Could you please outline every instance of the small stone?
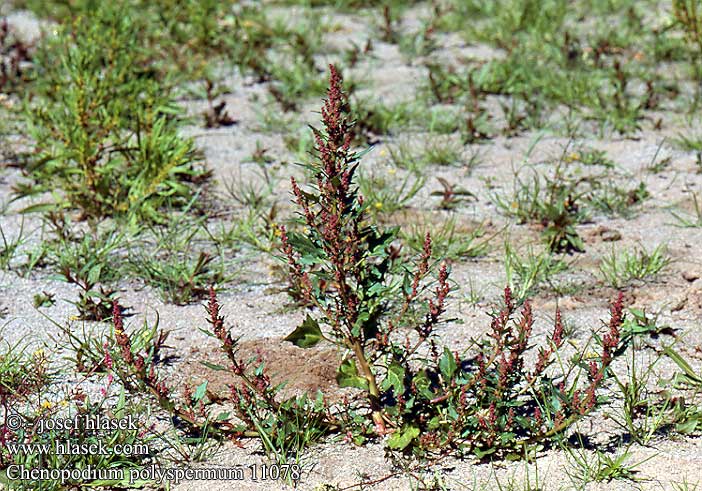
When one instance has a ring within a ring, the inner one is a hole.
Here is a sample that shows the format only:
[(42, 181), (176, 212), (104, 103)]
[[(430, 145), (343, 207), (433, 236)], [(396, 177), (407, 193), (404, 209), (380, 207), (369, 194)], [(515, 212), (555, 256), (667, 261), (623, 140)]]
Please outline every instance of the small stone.
[(680, 298), (678, 298), (671, 308), (671, 312), (676, 312), (680, 311), (686, 306), (688, 299), (686, 295), (685, 295)]
[(606, 229), (601, 232), (601, 236), (603, 241), (608, 242), (618, 241), (622, 239), (621, 233), (615, 230), (607, 229)]
[(700, 276), (701, 276), (699, 271), (683, 271), (682, 274), (683, 279), (691, 283), (700, 278)]

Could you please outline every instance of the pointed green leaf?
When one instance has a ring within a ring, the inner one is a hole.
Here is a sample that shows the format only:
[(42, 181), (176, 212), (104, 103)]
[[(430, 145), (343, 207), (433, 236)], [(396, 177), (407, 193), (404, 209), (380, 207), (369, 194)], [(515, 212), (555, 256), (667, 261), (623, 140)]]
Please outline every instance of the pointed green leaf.
[(210, 369), (218, 371), (227, 371), (228, 369), (221, 365), (215, 364), (205, 361), (201, 361), (200, 363)]
[(404, 383), (405, 371), (403, 367), (396, 363), (392, 363), (388, 368), (386, 377), (383, 381), (383, 388), (385, 389), (392, 388), (395, 395), (400, 395), (404, 393), (405, 389)]
[(351, 359), (346, 359), (340, 366), (337, 372), (336, 379), (340, 387), (353, 387), (368, 390), (368, 382), (365, 378), (360, 376), (356, 366), (355, 361)]
[(19, 213), (24, 214), (37, 213), (41, 213), (49, 211), (55, 211), (59, 206), (55, 203), (38, 203), (40, 204), (31, 205), (20, 210)]
[(413, 379), (413, 382), (418, 391), (421, 396), (429, 400), (434, 398), (435, 396), (434, 392), (431, 389), (431, 383), (428, 377), (424, 371), (420, 371)]
[(199, 401), (203, 399), (206, 393), (207, 387), (208, 382), (206, 381), (199, 385), (193, 395), (194, 402), (195, 401)]
[(685, 434), (689, 434), (693, 433), (696, 429), (699, 423), (698, 419), (691, 419), (675, 425), (675, 430), (680, 433)]
[(692, 368), (683, 357), (669, 346), (664, 348), (665, 354), (675, 362), (683, 371), (685, 375), (691, 382), (691, 383), (702, 384), (702, 376), (696, 374)]
[(419, 436), (420, 430), (413, 426), (408, 426), (401, 429), (392, 434), (388, 440), (388, 447), (392, 449), (398, 450), (402, 450), (406, 448), (411, 443), (413, 439)]
[(308, 314), (305, 320), (297, 329), (283, 340), (288, 341), (301, 348), (308, 348), (316, 345), (322, 338), (322, 333), (317, 321)]
[(441, 373), (444, 377), (447, 380), (451, 379), (455, 372), (457, 368), (455, 358), (453, 354), (449, 349), (445, 347), (443, 355), (439, 362), (439, 366)]

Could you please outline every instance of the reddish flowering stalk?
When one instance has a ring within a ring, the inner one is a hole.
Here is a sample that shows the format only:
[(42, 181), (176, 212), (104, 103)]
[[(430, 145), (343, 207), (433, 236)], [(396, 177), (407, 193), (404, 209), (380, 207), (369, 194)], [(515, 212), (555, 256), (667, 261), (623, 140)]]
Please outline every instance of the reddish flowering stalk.
[[(164, 382), (159, 380), (153, 362), (149, 365), (148, 370), (146, 360), (142, 354), (133, 352), (132, 342), (129, 335), (125, 332), (122, 315), (122, 310), (118, 302), (114, 300), (112, 310), (115, 341), (120, 350), (122, 360), (126, 366), (127, 373), (122, 373), (121, 377), (125, 383), (129, 386), (129, 375), (133, 376), (138, 382), (154, 394), (157, 398), (161, 406), (171, 411), (175, 410), (175, 405), (170, 398), (170, 391)], [(112, 356), (106, 351), (106, 361), (109, 356), (109, 362), (112, 367), (116, 369)], [(117, 369), (118, 373), (122, 369)]]
[[(524, 354), (528, 348), (533, 325), (533, 316), (530, 304), (526, 302), (518, 319), (511, 320), (514, 309), (510, 291), (506, 288), (503, 308), (493, 316), (489, 341), (479, 344), (481, 348), (474, 361), (475, 370), (464, 385), (447, 382), (444, 390), (451, 391), (456, 410), (464, 424), (476, 430), (471, 443), (484, 450), (498, 444), (499, 434), (511, 433), (518, 434), (517, 447), (546, 439), (565, 430), (569, 426), (597, 407), (596, 392), (605, 380), (608, 367), (620, 351), (623, 305), (621, 293), (612, 306), (609, 326), (602, 338), (602, 353), (598, 360), (591, 361), (586, 369), (587, 383), (582, 385), (578, 382), (582, 377), (568, 375), (575, 366), (562, 373), (547, 374), (547, 368), (553, 364), (556, 354), (564, 343), (564, 324), (560, 310), (556, 311), (553, 329), (547, 347), (539, 349), (533, 371), (524, 372)], [(435, 397), (432, 402), (447, 400), (446, 396)], [(488, 408), (487, 414), (470, 408)]]
[(596, 390), (600, 385), (604, 379), (605, 373), (612, 361), (613, 356), (620, 343), (620, 328), (624, 320), (623, 307), (623, 293), (619, 292), (617, 299), (613, 303), (610, 309), (610, 320), (607, 333), (602, 337), (602, 353), (600, 357), (600, 365), (595, 360), (589, 363), (589, 375), (590, 382), (585, 392), (586, 394), (584, 402), (586, 411), (592, 409), (596, 403)]
[(219, 339), (223, 350), (232, 365), (232, 370), (234, 374), (240, 378), (245, 387), (264, 399), (268, 405), (275, 410), (279, 409), (279, 404), (275, 401), (269, 377), (264, 374), (257, 375), (252, 379), (246, 372), (246, 364), (238, 358), (236, 353), (237, 345), (237, 340), (234, 339), (224, 325), (224, 318), (221, 314), (221, 309), (214, 288), (210, 286), (208, 304), (206, 309), (208, 317), (207, 321), (212, 327), (213, 334)]
[(609, 330), (604, 336), (602, 342), (603, 346), (602, 359), (602, 369), (605, 369), (611, 361), (613, 351), (615, 351), (619, 344), (620, 338), (620, 333), (619, 329), (623, 321), (623, 293), (619, 292), (618, 298), (612, 305), (610, 310), (611, 314), (611, 317), (609, 325)]
[(550, 343), (548, 348), (544, 349), (540, 349), (536, 364), (529, 378), (531, 382), (543, 374), (545, 370), (552, 362), (551, 357), (562, 345), (564, 340), (563, 339), (564, 328), (560, 309), (557, 309), (555, 319), (554, 328), (550, 337)]
[(405, 314), (413, 300), (417, 298), (419, 285), (421, 280), (426, 274), (428, 270), (429, 261), (431, 257), (432, 249), (432, 243), (430, 234), (427, 231), (423, 247), (423, 253), (421, 257), (417, 268), (415, 272), (410, 293), (406, 294), (405, 302), (398, 318)]
[(419, 329), (419, 333), (422, 339), (427, 339), (433, 330), (434, 326), (438, 323), (440, 315), (444, 312), (444, 304), (450, 290), (448, 282), (448, 273), (446, 264), (444, 262), (439, 270), (438, 283), (439, 283), (435, 291), (435, 299), (429, 299), (429, 309), (424, 324)]
[[(187, 405), (177, 405), (171, 397), (171, 391), (163, 381), (159, 379), (155, 364), (151, 362), (147, 364), (146, 358), (141, 353), (134, 353), (131, 339), (125, 331), (119, 306), (116, 301), (113, 307), (113, 318), (115, 338), (124, 365), (115, 363), (114, 355), (106, 351), (106, 359), (130, 390), (145, 388), (153, 394), (161, 407), (186, 424), (191, 431), (200, 432), (204, 431), (234, 439), (244, 436), (259, 436), (256, 431), (239, 431), (228, 421), (211, 421), (207, 414), (206, 406), (201, 401), (193, 401), (192, 387), (186, 385), (184, 393)], [(246, 365), (236, 358), (237, 341), (224, 326), (224, 319), (213, 288), (206, 308), (208, 315), (207, 321), (211, 326), (213, 335), (221, 342), (222, 349), (232, 363), (234, 372), (241, 381), (241, 388), (231, 384), (231, 402), (235, 403), (240, 419), (253, 428), (253, 422), (248, 416), (248, 411), (253, 408), (264, 407), (274, 411), (280, 411), (280, 406), (274, 399), (274, 393), (268, 376), (262, 373), (249, 377), (246, 372)], [(137, 383), (135, 388), (134, 379)]]
[(563, 335), (564, 329), (560, 309), (557, 309), (556, 312), (554, 330), (551, 337), (551, 342), (555, 349), (559, 349), (563, 342)]
[(116, 299), (113, 303), (113, 319), (115, 338), (117, 344), (120, 348), (123, 360), (129, 365), (130, 365), (134, 362), (131, 345), (131, 341), (124, 331), (123, 321), (121, 313), (121, 309)]
[[(347, 384), (365, 390), (374, 427), (379, 435), (388, 432), (387, 423), (400, 427), (402, 420), (394, 421), (383, 410), (379, 374), (387, 373), (390, 359), (409, 375), (413, 369), (406, 365), (412, 355), (429, 339), (446, 307), (446, 300), (449, 290), (447, 265), (441, 266), (432, 299), (425, 303), (427, 311), (419, 325), (414, 325), (407, 336), (394, 335), (409, 321), (407, 314), (423, 293), (422, 283), (429, 273), (432, 248), (430, 235), (425, 236), (424, 246), (414, 271), (403, 285), (399, 299), (390, 297), (397, 294), (395, 274), (398, 255), (392, 244), (398, 232), (393, 229), (384, 230), (369, 222), (364, 201), (353, 181), (359, 157), (351, 148), (353, 122), (349, 118), (348, 99), (344, 92), (342, 76), (334, 66), (330, 66), (329, 88), (321, 110), (322, 130), (314, 130), (316, 160), (314, 177), (309, 192), (304, 191), (295, 179), (291, 179), (292, 194), (298, 207), (300, 220), (305, 228), (303, 233), (281, 227), (281, 253), (287, 264), (289, 281), (305, 302), (316, 308), (319, 319), (310, 318), (286, 339), (304, 348), (317, 342), (309, 339), (330, 341), (353, 354), (353, 364), (347, 370), (357, 372), (352, 377), (340, 372), (339, 384)], [(402, 409), (403, 395), (399, 389), (394, 399)], [(305, 242), (305, 251), (296, 250), (295, 245)], [(328, 326), (329, 332), (323, 334), (319, 324)], [(432, 354), (438, 358), (438, 350), (432, 348)]]

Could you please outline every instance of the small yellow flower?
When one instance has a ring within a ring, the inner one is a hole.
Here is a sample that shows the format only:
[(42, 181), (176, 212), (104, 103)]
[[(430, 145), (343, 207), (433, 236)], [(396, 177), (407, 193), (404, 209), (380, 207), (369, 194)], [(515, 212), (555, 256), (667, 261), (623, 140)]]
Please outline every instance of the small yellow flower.
[(69, 315), (69, 321), (76, 321), (80, 319), (79, 317), (75, 315), (71, 315), (70, 317)]
[(580, 159), (580, 155), (577, 153), (573, 152), (566, 157), (566, 161), (569, 162), (579, 161)]
[(387, 154), (387, 150), (384, 148), (380, 150), (379, 155), (381, 157), (385, 157)]
[(52, 408), (54, 405), (54, 403), (50, 401), (44, 401), (41, 403), (41, 407), (48, 410)]
[(585, 354), (584, 359), (589, 360), (594, 359), (598, 359), (599, 357), (600, 356), (596, 353), (592, 351), (590, 351)]
[(65, 408), (66, 407), (70, 404), (69, 403), (68, 401), (64, 399), (65, 400), (61, 400), (59, 404), (60, 404), (60, 406)]
[(388, 170), (388, 174), (391, 175), (395, 175), (397, 171), (395, 168), (391, 168)]
[(40, 358), (44, 356), (44, 350), (42, 349), (37, 349), (37, 350), (33, 352), (33, 356), (37, 358)]
[(382, 209), (383, 205), (383, 203), (381, 202), (376, 202), (374, 206), (375, 206), (375, 208), (379, 210)]

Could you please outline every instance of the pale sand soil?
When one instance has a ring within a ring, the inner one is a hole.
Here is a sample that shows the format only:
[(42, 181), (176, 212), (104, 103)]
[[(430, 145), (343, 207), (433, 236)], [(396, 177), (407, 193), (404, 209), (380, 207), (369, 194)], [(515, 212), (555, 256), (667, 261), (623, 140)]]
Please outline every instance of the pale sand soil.
[[(673, 111), (663, 113), (666, 123), (656, 132), (648, 121), (635, 140), (609, 136), (599, 140), (593, 133), (577, 141), (602, 150), (618, 165), (610, 174), (628, 188), (644, 179), (651, 196), (630, 219), (594, 216), (592, 222), (578, 227), (588, 253), (574, 257), (570, 270), (558, 279), (583, 284), (585, 288), (556, 300), (553, 294), (543, 290), (534, 300), (537, 341), (549, 332), (557, 302), (582, 343), (607, 319), (607, 302), (615, 296), (614, 290), (603, 285), (597, 274), (598, 259), (612, 251), (643, 245), (650, 251), (659, 244), (666, 244), (674, 261), (656, 280), (625, 289), (628, 306), (660, 313), (659, 323), (675, 328), (680, 348), (696, 371), (702, 371), (702, 278), (689, 281), (682, 276), (702, 275), (702, 228), (676, 228), (669, 207), (691, 208), (691, 192), (701, 190), (702, 176), (696, 170), (693, 155), (676, 148), (662, 138), (687, 131)], [(503, 243), (507, 235), (520, 244), (538, 240), (538, 230), (528, 225), (515, 225), (498, 212), (490, 196), (512, 192), (514, 170), (525, 166), (525, 153), (538, 134), (528, 133), (512, 138), (500, 137), (465, 151), (480, 149), (480, 164), (474, 169), (428, 167), (426, 186), (413, 201), (406, 220), (439, 202), (430, 193), (441, 188), (433, 176), (441, 176), (477, 194), (477, 201), (463, 205), (455, 213), (459, 220), (471, 224), (489, 221), (488, 232), (495, 234), (486, 257), (453, 263), (452, 278), (457, 288), (450, 300), (447, 317), (461, 319), (438, 329), (442, 341), (453, 349), (465, 348), (490, 325), (486, 313), (497, 302), (504, 284)], [(273, 378), (293, 375), (290, 390), (320, 390), (334, 394), (334, 354), (321, 349), (309, 354), (281, 341), (304, 318), (304, 312), (288, 308), (289, 300), (271, 259), (253, 253), (241, 254), (235, 277), (220, 296), (224, 314), (250, 350), (268, 357)], [(219, 183), (235, 174), (255, 178), (255, 165), (241, 162), (255, 150), (257, 139), (279, 160), (289, 160), (280, 134), (263, 133), (254, 96), (265, 97), (265, 89), (223, 67), (224, 85), (232, 92), (222, 97), (239, 123), (233, 127), (208, 130), (194, 125), (183, 132), (195, 137)], [(71, 301), (77, 300), (77, 289), (51, 278), (48, 271), (39, 270), (24, 279), (11, 272), (0, 272), (0, 310), (4, 315), (2, 337), (9, 343), (24, 341), (51, 348), (60, 331), (47, 317), (63, 324), (76, 313)], [(172, 331), (169, 341), (173, 362), (165, 369), (171, 382), (212, 377), (197, 361), (212, 358), (212, 342), (196, 328), (205, 326), (203, 305), (179, 306), (164, 304), (155, 290), (133, 282), (117, 285), (123, 304), (131, 306), (133, 315), (128, 322), (138, 324), (145, 315), (153, 322), (157, 311), (161, 326)], [(536, 464), (502, 463), (493, 465), (447, 459), (432, 467), (426, 477), (436, 472), (448, 489), (497, 489), (514, 479), (517, 489), (526, 489), (526, 472), (534, 485), (536, 469), (541, 489), (573, 489), (568, 473), (573, 471), (563, 451), (549, 450), (539, 454)], [(673, 489), (674, 483), (702, 483), (702, 438), (683, 436), (656, 436), (648, 447), (633, 445), (630, 462), (646, 461), (638, 467), (640, 482), (620, 481), (588, 484), (586, 490)], [(360, 448), (338, 441), (315, 446), (303, 460), (307, 467), (297, 489), (312, 490), (325, 483), (342, 487), (382, 478), (398, 470), (384, 455), (383, 444), (373, 443)], [(354, 78), (367, 81), (367, 93), (391, 102), (410, 99), (425, 75), (420, 63), (403, 59), (395, 47), (375, 41), (374, 58), (353, 70)], [(227, 443), (200, 466), (233, 467), (266, 462), (255, 442), (245, 442), (243, 449)], [(459, 37), (444, 36), (438, 57), (454, 61), (463, 57), (488, 59), (501, 53), (488, 47), (466, 45)], [(608, 408), (581, 423), (579, 430), (601, 449), (622, 432), (602, 415), (613, 408)], [(41, 220), (35, 215), (21, 217), (17, 211), (30, 203), (24, 199), (10, 205), (0, 222), (6, 234), (17, 234), (23, 219), (31, 241), (38, 241)], [(188, 482), (173, 487), (176, 491), (289, 489), (272, 482)], [(527, 161), (539, 172), (548, 173), (548, 166), (537, 163), (559, 155), (569, 139), (545, 134)], [(329, 46), (345, 46), (349, 39), (362, 45), (369, 33), (348, 27), (358, 20), (348, 15), (336, 19), (345, 28), (328, 36)], [(365, 159), (361, 167), (386, 170), (390, 167), (383, 162), (383, 145), (408, 138), (415, 140), (423, 135), (399, 133), (376, 147)], [(278, 204), (285, 209), (289, 200), (288, 175), (300, 173), (294, 166), (273, 164), (280, 179), (277, 185)], [(15, 168), (0, 170), (0, 202), (10, 199), (12, 183), (21, 178)], [(37, 23), (27, 13), (12, 13), (9, 20), (29, 37), (38, 33)], [(411, 479), (404, 473), (369, 488), (380, 490), (410, 490)], [(33, 295), (42, 290), (56, 295), (57, 304), (39, 311), (33, 307)], [(319, 101), (310, 101), (295, 123), (315, 123)], [(644, 171), (658, 151), (658, 159), (670, 157), (670, 165), (657, 175)], [(656, 371), (669, 378), (677, 370), (671, 362), (663, 358)], [(622, 239), (611, 243), (602, 240), (602, 230), (618, 230)], [(183, 101), (194, 116), (205, 107), (204, 101)], [(479, 304), (473, 305), (467, 298), (471, 289), (479, 294)], [(655, 346), (674, 341), (669, 336), (649, 341)], [(492, 179), (493, 189), (486, 187), (485, 178)], [(227, 380), (212, 380), (223, 386)]]

